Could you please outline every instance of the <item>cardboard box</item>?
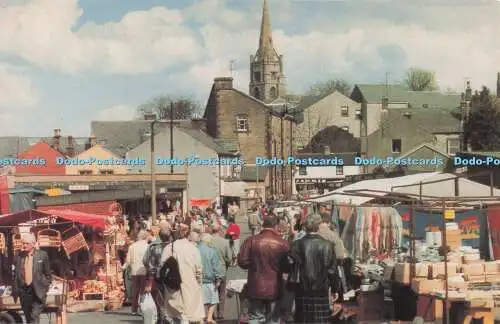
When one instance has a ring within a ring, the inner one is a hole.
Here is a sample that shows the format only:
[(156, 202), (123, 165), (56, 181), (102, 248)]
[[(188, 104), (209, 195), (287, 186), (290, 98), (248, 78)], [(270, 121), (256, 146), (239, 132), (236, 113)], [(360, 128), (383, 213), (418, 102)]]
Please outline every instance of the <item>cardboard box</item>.
[(496, 261), (492, 261), (494, 262), (486, 262), (484, 263), (485, 273), (488, 274), (495, 274), (500, 273), (500, 262)]
[(485, 274), (481, 275), (470, 275), (464, 274), (464, 280), (470, 282), (481, 283), (486, 282), (486, 276)]
[(462, 266), (462, 272), (466, 275), (475, 276), (484, 275), (485, 273), (485, 267), (484, 262), (480, 262), (482, 263), (464, 264)]
[(450, 281), (449, 279), (448, 284), (449, 291), (450, 290), (457, 290), (461, 291), (469, 289), (468, 288), (468, 282), (460, 281)]
[[(437, 263), (431, 264), (430, 269), (430, 278), (434, 279), (443, 278), (444, 278), (445, 274), (445, 266), (444, 262), (439, 262), (441, 263)], [(450, 263), (447, 263), (448, 276), (452, 276), (456, 275), (458, 267), (457, 263), (448, 262)]]
[(441, 280), (435, 280), (420, 278), (416, 278), (412, 280), (411, 286), (413, 291), (419, 294), (424, 294), (433, 292), (439, 290), (443, 290), (444, 288), (444, 282)]
[(500, 274), (486, 274), (486, 282), (493, 283), (499, 283), (500, 281)]

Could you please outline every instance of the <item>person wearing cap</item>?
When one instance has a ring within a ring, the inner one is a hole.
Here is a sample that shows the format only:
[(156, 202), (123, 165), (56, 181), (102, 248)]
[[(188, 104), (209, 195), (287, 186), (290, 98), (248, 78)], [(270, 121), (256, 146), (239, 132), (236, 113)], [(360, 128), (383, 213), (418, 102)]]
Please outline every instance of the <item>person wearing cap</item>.
[(295, 299), (295, 322), (316, 324), (331, 323), (332, 314), (330, 298), (330, 292), (337, 292), (337, 275), (335, 250), (333, 244), (321, 237), (318, 233), (322, 219), (319, 214), (310, 214), (305, 221), (306, 236), (293, 242), (290, 250), (289, 259), (292, 265), (291, 268), (289, 281), (294, 285)]
[(22, 236), (23, 249), (16, 257), (14, 263), (15, 269), (15, 273), (13, 291), (13, 295), (15, 302), (19, 298), (24, 315), (27, 323), (40, 323), (40, 315), (45, 305), (47, 294), (52, 281), (52, 275), (49, 257), (45, 251), (35, 248), (36, 244), (36, 239), (33, 233), (29, 233)]
[(288, 242), (282, 238), (277, 228), (278, 224), (278, 220), (275, 215), (271, 214), (264, 218), (262, 231), (258, 234), (250, 237), (245, 240), (240, 250), (238, 257), (238, 265), (243, 269), (248, 271), (247, 288), (247, 293), (249, 306), (248, 315), (250, 324), (264, 323), (271, 324), (276, 324), (280, 323), (281, 315), (281, 307), (279, 301), (282, 296), (282, 283), (283, 274), (286, 270), (287, 261), (287, 257), (289, 246)]

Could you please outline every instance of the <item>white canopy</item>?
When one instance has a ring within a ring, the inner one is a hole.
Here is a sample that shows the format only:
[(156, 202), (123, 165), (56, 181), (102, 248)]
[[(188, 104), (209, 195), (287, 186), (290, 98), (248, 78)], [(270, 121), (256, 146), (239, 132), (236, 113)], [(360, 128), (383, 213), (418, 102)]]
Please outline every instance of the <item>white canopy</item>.
[[(368, 202), (376, 198), (369, 197), (341, 194), (347, 191), (357, 191), (360, 193), (375, 195), (382, 197), (387, 193), (378, 193), (371, 190), (397, 193), (418, 196), (420, 193), (420, 187), (422, 187), (422, 196), (447, 197), (455, 197), (455, 183), (454, 179), (458, 177), (454, 174), (435, 172), (428, 173), (421, 173), (399, 177), (370, 180), (361, 181), (338, 189), (328, 194), (308, 200), (308, 201), (320, 203), (325, 202), (345, 203), (347, 204), (360, 205)], [(458, 190), (459, 196), (476, 197), (483, 197), (491, 195), (490, 187), (468, 179), (460, 177), (458, 179)], [(494, 196), (500, 196), (500, 190), (494, 188)], [(446, 179), (446, 181), (431, 183), (425, 183)]]

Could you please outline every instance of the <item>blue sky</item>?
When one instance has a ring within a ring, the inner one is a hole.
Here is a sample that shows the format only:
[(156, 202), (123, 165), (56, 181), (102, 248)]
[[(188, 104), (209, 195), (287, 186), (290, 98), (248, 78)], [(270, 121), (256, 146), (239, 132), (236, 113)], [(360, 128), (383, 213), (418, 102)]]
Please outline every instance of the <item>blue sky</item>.
[[(89, 136), (91, 120), (124, 120), (132, 118), (138, 105), (157, 95), (189, 96), (204, 105), (214, 77), (229, 75), (229, 62), (234, 59), (233, 74), (237, 88), (248, 92), (248, 76), (249, 56), (256, 51), (263, 0), (0, 0), (0, 125), (4, 135), (49, 136), (54, 128), (61, 128), (64, 135)], [(353, 83), (383, 83), (387, 72), (392, 83), (401, 80), (408, 67), (414, 66), (435, 70), (441, 88), (460, 89), (468, 77), (476, 88), (484, 84), (494, 87), (500, 66), (500, 43), (493, 41), (498, 38), (500, 2), (492, 0), (423, 0), (417, 1), (397, 0), (317, 0), (269, 0), (275, 48), (284, 56), (289, 91), (299, 94), (315, 82), (335, 78), (343, 78)]]

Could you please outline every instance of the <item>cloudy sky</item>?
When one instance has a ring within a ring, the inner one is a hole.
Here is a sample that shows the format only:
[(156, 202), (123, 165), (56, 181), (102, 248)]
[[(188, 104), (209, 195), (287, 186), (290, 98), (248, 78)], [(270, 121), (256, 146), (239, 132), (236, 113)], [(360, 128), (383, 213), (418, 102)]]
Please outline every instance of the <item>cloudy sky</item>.
[[(230, 61), (234, 60), (233, 75), (237, 88), (248, 91), (249, 55), (255, 51), (258, 41), (262, 0), (0, 0), (0, 127), (3, 135), (48, 136), (54, 128), (61, 128), (64, 135), (89, 136), (90, 120), (131, 119), (138, 105), (157, 95), (168, 94), (191, 96), (204, 105), (214, 77), (230, 75)], [(285, 58), (285, 70), (290, 90), (298, 94), (314, 82), (334, 78), (344, 78), (353, 83), (383, 83), (387, 72), (391, 82), (399, 81), (408, 67), (413, 66), (435, 70), (441, 88), (461, 88), (468, 77), (476, 88), (483, 84), (494, 86), (500, 66), (500, 21), (500, 2), (492, 0), (269, 0), (275, 45)]]

